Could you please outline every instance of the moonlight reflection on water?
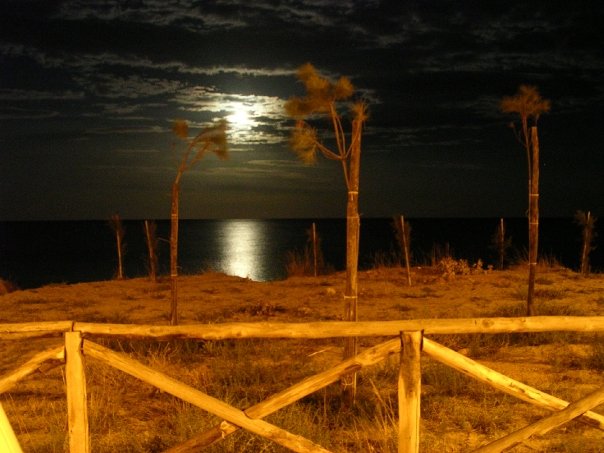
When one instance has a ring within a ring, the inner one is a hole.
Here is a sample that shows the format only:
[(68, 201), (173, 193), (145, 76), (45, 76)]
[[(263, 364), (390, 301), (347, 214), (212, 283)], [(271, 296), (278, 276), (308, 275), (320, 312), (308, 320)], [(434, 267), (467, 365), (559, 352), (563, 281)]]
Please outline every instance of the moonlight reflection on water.
[(222, 267), (227, 274), (234, 275), (255, 280), (263, 280), (262, 269), (263, 263), (258, 262), (262, 255), (259, 253), (258, 246), (262, 244), (266, 239), (263, 231), (263, 222), (241, 220), (228, 222), (224, 226), (223, 234)]

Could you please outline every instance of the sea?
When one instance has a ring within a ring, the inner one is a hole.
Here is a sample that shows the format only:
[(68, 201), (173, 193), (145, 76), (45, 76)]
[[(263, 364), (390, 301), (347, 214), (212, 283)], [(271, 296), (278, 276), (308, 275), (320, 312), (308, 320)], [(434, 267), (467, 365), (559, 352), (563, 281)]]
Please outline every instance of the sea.
[[(324, 261), (331, 270), (345, 270), (346, 219), (253, 219), (181, 220), (179, 224), (179, 271), (180, 275), (214, 271), (259, 281), (286, 279), (288, 257), (293, 253), (301, 253), (308, 244), (311, 227), (315, 224)], [(86, 282), (112, 279), (116, 276), (117, 260), (115, 235), (108, 221), (0, 222), (0, 277), (24, 289), (53, 284)], [(458, 259), (465, 259), (471, 265), (481, 260), (484, 266), (497, 264), (497, 254), (493, 246), (493, 238), (500, 222), (499, 218), (410, 218), (412, 265), (427, 265), (446, 254)], [(545, 218), (540, 220), (539, 252), (541, 257), (574, 270), (578, 270), (581, 245), (581, 229), (572, 218)], [(379, 265), (398, 265), (401, 256), (392, 218), (361, 218), (359, 269), (367, 269)], [(125, 220), (123, 224), (125, 231), (124, 273), (128, 279), (147, 275), (147, 252), (143, 220)], [(511, 246), (507, 253), (508, 263), (517, 262), (527, 255), (527, 218), (510, 218), (505, 220), (506, 236), (511, 239)], [(160, 269), (160, 274), (166, 274), (169, 267), (169, 243), (170, 225), (168, 220), (156, 220)], [(604, 270), (604, 247), (598, 247), (596, 236), (596, 247), (590, 254), (591, 269), (596, 273)]]

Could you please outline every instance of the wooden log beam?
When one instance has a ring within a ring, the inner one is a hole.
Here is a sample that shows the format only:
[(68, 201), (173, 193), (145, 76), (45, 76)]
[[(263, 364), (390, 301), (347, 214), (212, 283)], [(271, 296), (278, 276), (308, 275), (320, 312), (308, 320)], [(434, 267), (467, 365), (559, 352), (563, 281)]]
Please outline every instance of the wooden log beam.
[(82, 357), (82, 338), (80, 332), (67, 332), (65, 335), (65, 357), (66, 361), (65, 372), (67, 400), (68, 423), (69, 443), (70, 453), (89, 453), (90, 449), (89, 428), (87, 410), (86, 381)]
[(421, 370), (420, 365), (422, 336), (422, 332), (401, 332), (401, 342), (400, 365), (398, 384), (399, 422), (399, 444), (398, 449), (399, 453), (418, 453), (420, 441), (420, 411), (421, 389)]
[(527, 426), (476, 450), (475, 453), (497, 453), (510, 448), (526, 440), (535, 435), (543, 435), (556, 428), (568, 422), (595, 407), (604, 403), (604, 387), (570, 404), (564, 409), (559, 411), (532, 424)]
[[(563, 400), (508, 377), (450, 349), (424, 337), (423, 346), (423, 351), (428, 355), (438, 361), (461, 372), (466, 375), (489, 385), (505, 393), (542, 408), (554, 411), (566, 408), (569, 403)], [(594, 412), (589, 411), (577, 420), (604, 431), (604, 416)]]
[(425, 319), (421, 320), (377, 321), (366, 321), (348, 322), (344, 321), (297, 323), (274, 323), (268, 322), (246, 323), (202, 324), (192, 325), (168, 326), (125, 324), (102, 324), (75, 322), (73, 328), (85, 335), (116, 336), (130, 338), (145, 338), (168, 339), (182, 338), (216, 340), (246, 338), (328, 338), (347, 337), (398, 336), (401, 331), (424, 331), (424, 334), (434, 334), (485, 333), (490, 334), (520, 332), (544, 332), (555, 331), (600, 332), (604, 331), (604, 317), (546, 316), (502, 318)]
[(0, 394), (9, 390), (15, 386), (17, 382), (39, 369), (41, 365), (48, 361), (57, 360), (64, 361), (64, 345), (49, 349), (36, 354), (25, 363), (14, 370), (0, 377)]
[(156, 371), (124, 355), (89, 341), (84, 341), (84, 354), (102, 361), (107, 364), (179, 398), (245, 429), (297, 452), (304, 453), (329, 453), (329, 451), (305, 438), (291, 433), (262, 420), (249, 418), (244, 412), (166, 375)]
[[(245, 414), (252, 418), (262, 418), (304, 397), (317, 391), (326, 386), (335, 382), (343, 375), (378, 363), (400, 350), (400, 339), (394, 339), (365, 350), (356, 356), (342, 362), (330, 369), (305, 379), (253, 406), (245, 410)], [(168, 450), (164, 453), (192, 453), (200, 450), (231, 434), (240, 428), (224, 420), (223, 422), (179, 445)]]
[(56, 336), (60, 335), (65, 332), (72, 331), (73, 321), (51, 321), (49, 322), (8, 323), (4, 324), (0, 324), (0, 339), (5, 340), (19, 340), (25, 338)]

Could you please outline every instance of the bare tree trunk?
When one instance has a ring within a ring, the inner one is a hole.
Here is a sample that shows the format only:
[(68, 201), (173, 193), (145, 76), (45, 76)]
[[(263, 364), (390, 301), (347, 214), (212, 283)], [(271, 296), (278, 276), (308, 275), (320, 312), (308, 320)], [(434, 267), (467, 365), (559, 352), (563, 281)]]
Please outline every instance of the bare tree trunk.
[[(359, 179), (360, 169), (361, 136), (360, 125), (356, 125), (356, 130), (353, 130), (353, 140), (356, 138), (351, 150), (347, 206), (347, 237), (346, 260), (346, 282), (344, 298), (345, 302), (345, 321), (358, 321), (357, 309), (358, 305), (358, 259), (359, 251), (360, 219), (358, 209)], [(356, 372), (342, 379), (345, 396), (349, 404), (354, 404), (356, 393)], [(344, 355), (345, 360), (355, 356), (358, 351), (357, 339), (352, 337), (345, 340)]]
[(179, 194), (180, 190), (179, 185), (179, 174), (172, 187), (171, 218), (170, 249), (170, 272), (171, 296), (170, 325), (178, 325), (178, 307), (177, 309), (178, 299), (177, 289), (178, 283), (178, 266), (177, 262), (178, 248), (179, 199)]
[(157, 255), (156, 250), (157, 246), (156, 237), (156, 226), (155, 222), (150, 222), (145, 219), (144, 224), (147, 246), (148, 252), (149, 274), (150, 279), (153, 283), (157, 283)]
[(539, 196), (539, 145), (537, 127), (533, 126), (531, 130), (532, 155), (530, 196), (529, 213), (529, 274), (527, 300), (527, 316), (532, 316), (535, 314), (534, 303), (534, 293), (536, 269), (538, 257), (539, 214), (538, 206)]

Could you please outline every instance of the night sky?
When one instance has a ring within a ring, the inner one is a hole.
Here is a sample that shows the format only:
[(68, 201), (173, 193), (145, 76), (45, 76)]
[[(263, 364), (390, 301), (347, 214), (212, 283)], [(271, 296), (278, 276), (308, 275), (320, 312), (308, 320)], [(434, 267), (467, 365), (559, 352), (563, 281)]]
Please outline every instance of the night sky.
[(570, 218), (578, 209), (604, 216), (604, 3), (577, 1), (318, 1), (65, 0), (1, 0), (0, 11), (0, 220), (106, 219), (114, 212), (127, 219), (164, 218), (169, 216), (171, 187), (184, 146), (170, 131), (174, 119), (187, 119), (193, 133), (223, 117), (230, 121), (228, 162), (209, 154), (182, 178), (181, 218), (265, 218), (344, 217), (346, 196), (340, 164), (322, 159), (313, 167), (299, 162), (287, 144), (293, 121), (286, 117), (283, 106), (288, 97), (305, 93), (295, 76), (297, 67), (309, 61), (326, 77), (348, 76), (369, 106), (370, 117), (362, 141), (360, 211), (364, 217), (513, 217), (524, 217), (527, 205), (526, 154), (508, 126), (513, 117), (499, 113), (500, 98), (515, 94), (520, 84), (535, 85), (553, 107), (539, 122), (541, 153), (541, 216)]

